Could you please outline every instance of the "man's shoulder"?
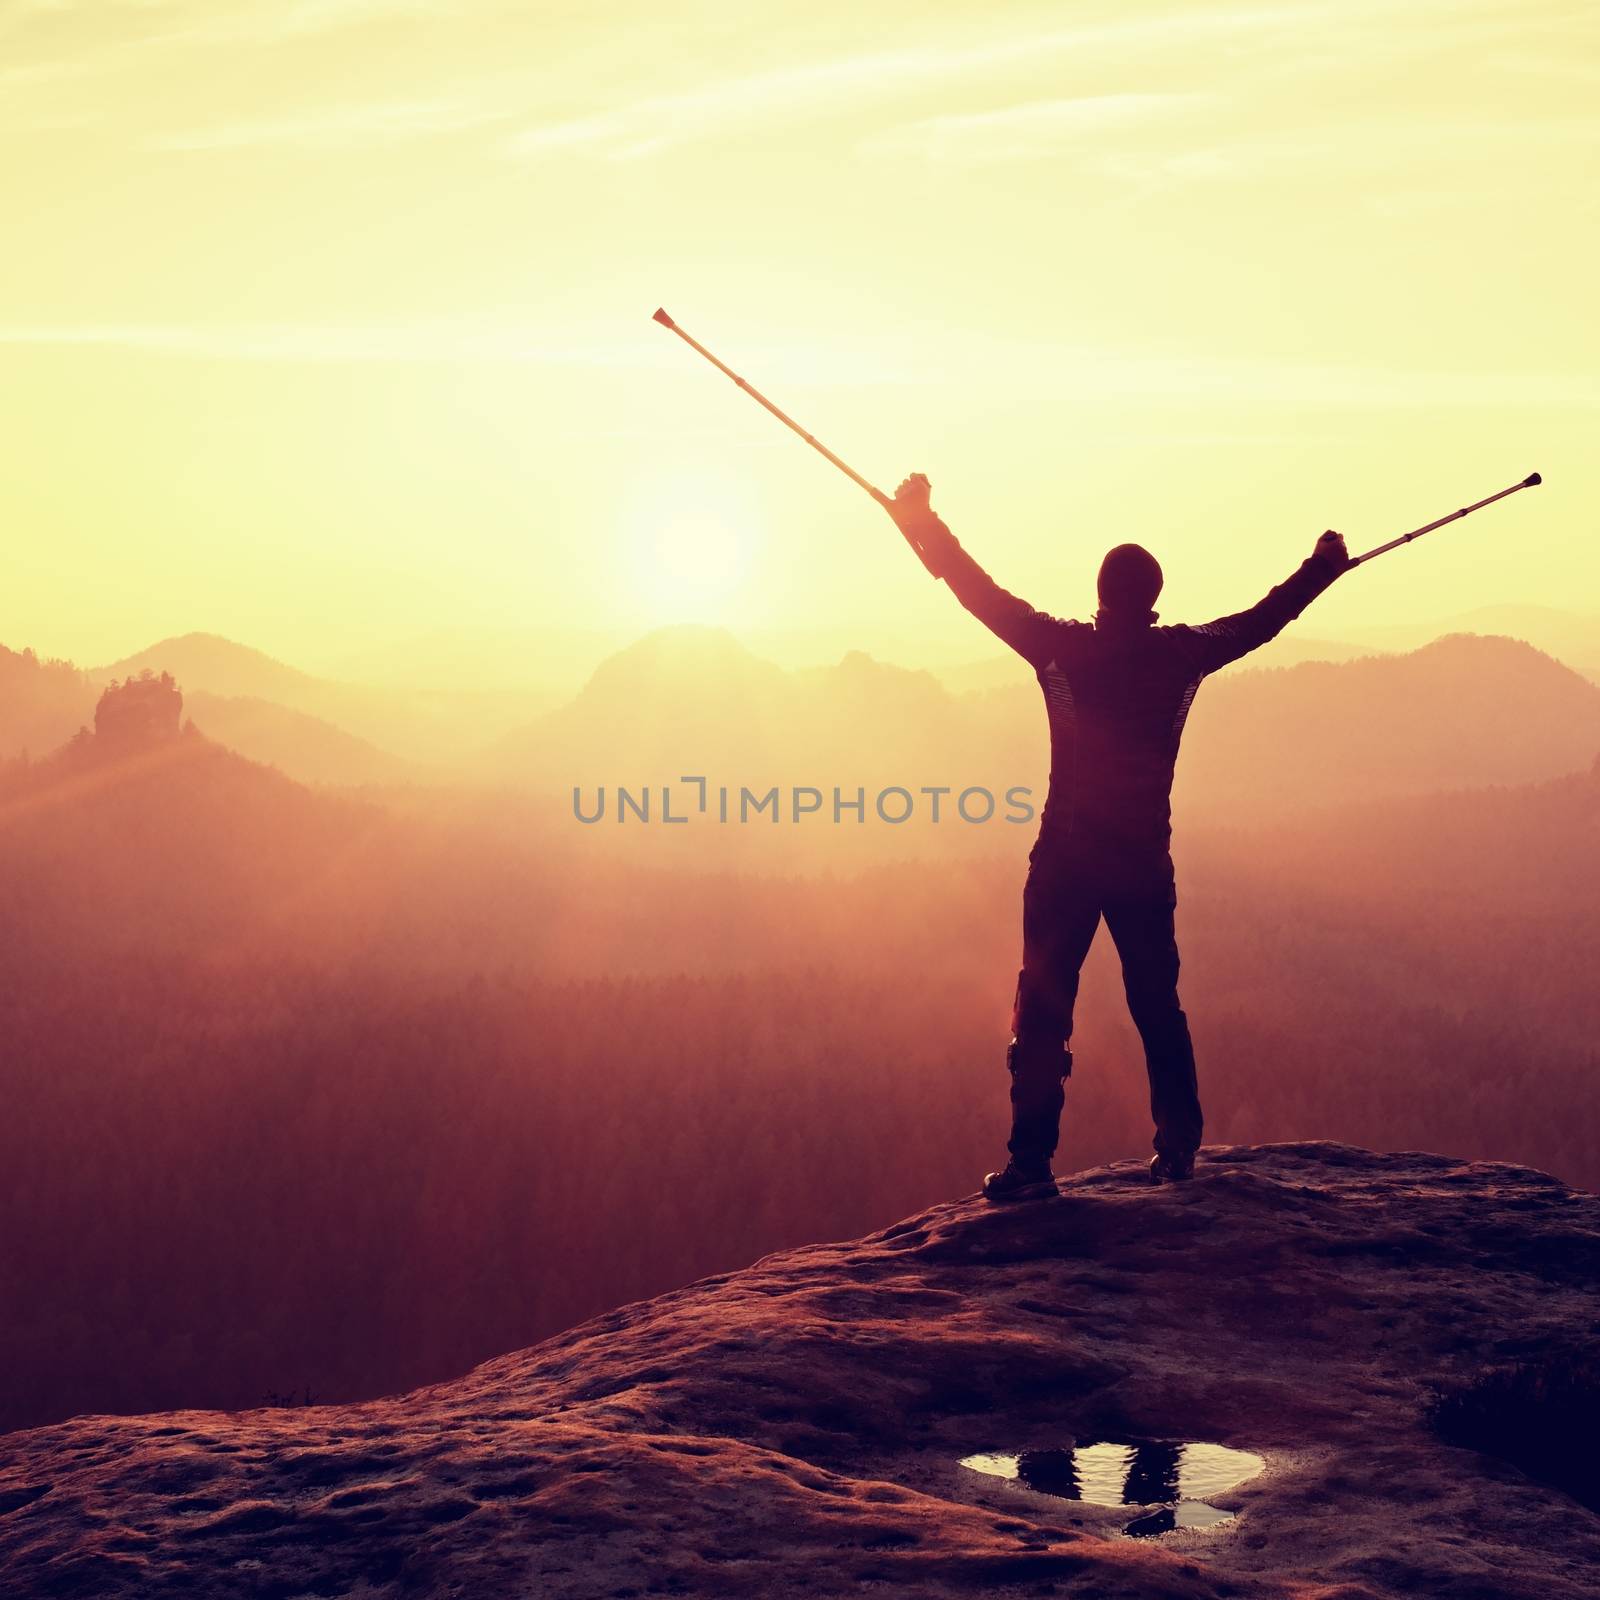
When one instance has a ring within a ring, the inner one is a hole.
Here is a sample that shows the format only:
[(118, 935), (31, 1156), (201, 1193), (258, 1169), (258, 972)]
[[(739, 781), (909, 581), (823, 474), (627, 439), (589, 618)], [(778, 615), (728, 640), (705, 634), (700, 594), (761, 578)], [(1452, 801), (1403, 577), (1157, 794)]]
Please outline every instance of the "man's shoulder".
[(1050, 645), (1070, 653), (1082, 648), (1086, 644), (1094, 639), (1096, 632), (1093, 624), (1079, 620), (1048, 617)]
[(1045, 613), (1035, 613), (1037, 620), (1052, 646), (1060, 645), (1069, 648), (1093, 637), (1095, 633), (1094, 624), (1072, 619), (1061, 618)]
[(1069, 672), (1083, 660), (1085, 643), (1093, 640), (1095, 630), (1092, 624), (1073, 619), (1065, 619), (1042, 613), (1035, 613), (1040, 625), (1034, 641), (1035, 649), (1030, 659), (1040, 677), (1055, 671)]
[(1213, 625), (1176, 623), (1154, 627), (1152, 631), (1157, 655), (1175, 671), (1185, 675), (1203, 673), (1205, 660), (1208, 654), (1208, 641), (1215, 637)]

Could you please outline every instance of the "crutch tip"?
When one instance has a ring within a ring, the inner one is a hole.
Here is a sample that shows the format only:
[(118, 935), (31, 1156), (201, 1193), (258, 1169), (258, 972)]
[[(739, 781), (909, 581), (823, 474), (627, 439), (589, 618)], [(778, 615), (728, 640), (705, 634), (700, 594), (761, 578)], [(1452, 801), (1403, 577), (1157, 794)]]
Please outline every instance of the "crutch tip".
[(1527, 477), (1524, 481), (1523, 486), (1537, 486), (1543, 481), (1540, 473), (1534, 472)]

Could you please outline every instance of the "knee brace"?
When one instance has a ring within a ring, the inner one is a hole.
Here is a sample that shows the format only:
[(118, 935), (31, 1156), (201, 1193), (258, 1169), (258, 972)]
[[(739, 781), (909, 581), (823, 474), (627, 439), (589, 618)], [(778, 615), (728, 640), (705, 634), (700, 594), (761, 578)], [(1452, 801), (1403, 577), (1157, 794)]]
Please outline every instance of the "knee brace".
[(1033, 1076), (1064, 1081), (1071, 1073), (1073, 1055), (1066, 1044), (1047, 1040), (1035, 1040), (1025, 1036), (1013, 1038), (1006, 1052), (1007, 1069), (1014, 1080), (1020, 1075)]

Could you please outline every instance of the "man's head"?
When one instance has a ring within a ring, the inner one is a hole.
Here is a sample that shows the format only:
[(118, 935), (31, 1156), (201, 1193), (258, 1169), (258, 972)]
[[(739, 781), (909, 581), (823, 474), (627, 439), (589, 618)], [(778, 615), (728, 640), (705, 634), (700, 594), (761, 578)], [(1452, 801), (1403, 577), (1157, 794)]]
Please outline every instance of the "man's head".
[(1163, 575), (1159, 563), (1147, 550), (1137, 544), (1123, 544), (1111, 549), (1104, 558), (1098, 573), (1098, 595), (1102, 612), (1119, 617), (1145, 619), (1152, 610), (1163, 586)]

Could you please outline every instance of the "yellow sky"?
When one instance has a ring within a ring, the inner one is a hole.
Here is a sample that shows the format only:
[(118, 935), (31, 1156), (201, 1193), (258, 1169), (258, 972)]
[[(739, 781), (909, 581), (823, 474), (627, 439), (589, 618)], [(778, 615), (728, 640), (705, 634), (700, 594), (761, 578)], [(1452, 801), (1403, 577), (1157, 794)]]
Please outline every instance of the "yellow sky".
[(176, 631), (216, 630), (311, 667), (443, 625), (627, 634), (692, 617), (935, 661), (987, 655), (987, 642), (920, 570), (872, 504), (648, 318), (658, 303), (885, 488), (919, 468), (969, 549), (1037, 606), (1071, 616), (1092, 608), (1092, 570), (1108, 543), (1137, 538), (1167, 566), (1166, 617), (1199, 619), (1253, 600), (1331, 523), (1361, 548), (1541, 469), (1549, 484), (1352, 577), (1319, 607), (1314, 633), (1517, 600), (1597, 610), (1596, 475), (1600, 11), (1562, 3), (1068, 4), (523, 5), (480, 0), (0, 0), (0, 418), (7, 553), (0, 641), (99, 662)]

